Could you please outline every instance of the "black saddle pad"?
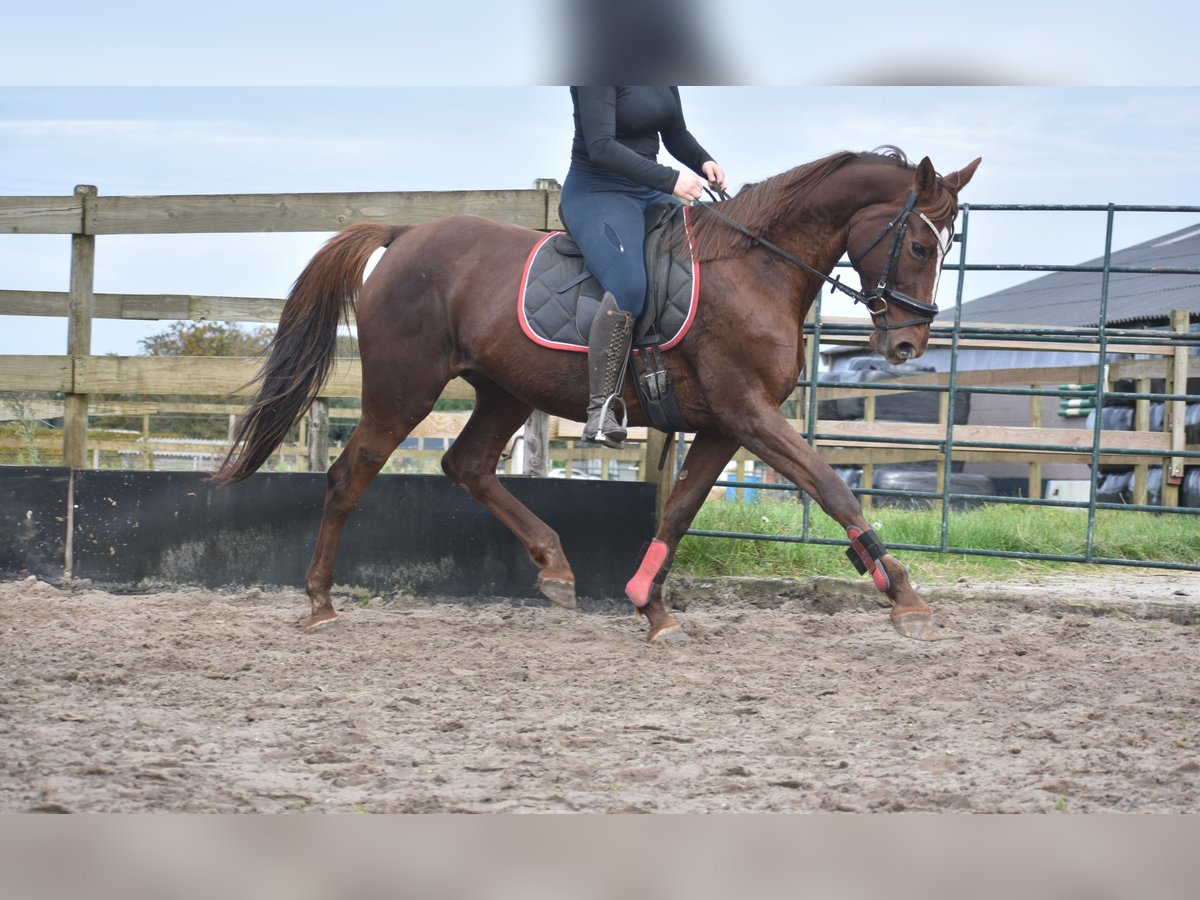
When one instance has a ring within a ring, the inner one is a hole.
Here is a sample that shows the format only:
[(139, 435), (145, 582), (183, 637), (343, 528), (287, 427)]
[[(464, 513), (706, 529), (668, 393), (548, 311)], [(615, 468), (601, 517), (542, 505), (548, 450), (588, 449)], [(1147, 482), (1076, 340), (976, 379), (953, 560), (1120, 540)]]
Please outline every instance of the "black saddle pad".
[[(524, 333), (536, 343), (549, 348), (580, 352), (586, 351), (591, 322), (604, 294), (602, 286), (588, 271), (579, 248), (566, 232), (552, 232), (537, 243), (526, 262), (518, 298), (518, 316)], [(663, 203), (648, 211), (648, 231), (645, 248), (648, 287), (646, 307), (635, 328), (635, 343), (655, 345), (666, 351), (682, 340), (694, 319), (700, 284), (699, 267), (689, 250), (686, 254), (673, 253), (675, 228), (685, 228), (690, 235), (690, 207)]]

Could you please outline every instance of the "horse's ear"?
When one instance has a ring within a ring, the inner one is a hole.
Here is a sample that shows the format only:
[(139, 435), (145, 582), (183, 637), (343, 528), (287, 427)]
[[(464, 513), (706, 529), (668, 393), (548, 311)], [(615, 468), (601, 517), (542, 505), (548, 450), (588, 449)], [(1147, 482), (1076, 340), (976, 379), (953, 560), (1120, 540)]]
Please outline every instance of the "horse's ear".
[(919, 197), (927, 197), (937, 187), (937, 177), (932, 163), (928, 157), (924, 157), (918, 165), (914, 177), (914, 190)]
[(976, 158), (975, 160), (960, 170), (944, 176), (943, 183), (947, 188), (957, 194), (971, 179), (974, 173), (981, 162), (981, 158)]

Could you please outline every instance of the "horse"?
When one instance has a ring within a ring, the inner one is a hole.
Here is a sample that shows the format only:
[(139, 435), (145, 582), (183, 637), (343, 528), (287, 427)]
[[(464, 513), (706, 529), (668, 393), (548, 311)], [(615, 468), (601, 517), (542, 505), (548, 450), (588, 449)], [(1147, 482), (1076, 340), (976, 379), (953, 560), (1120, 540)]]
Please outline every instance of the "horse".
[[(958, 195), (982, 160), (940, 176), (927, 156), (916, 164), (890, 145), (870, 152), (839, 152), (742, 188), (735, 197), (693, 209), (691, 243), (703, 277), (693, 324), (682, 341), (663, 355), (681, 410), (695, 434), (657, 527), (625, 593), (648, 622), (647, 641), (687, 638), (663, 600), (663, 585), (677, 546), (718, 476), (741, 446), (809, 494), (848, 533), (850, 561), (889, 598), (891, 624), (899, 634), (922, 641), (941, 638), (931, 610), (911, 585), (906, 568), (872, 532), (853, 493), (791, 426), (780, 410), (804, 367), (805, 317), (821, 286), (830, 282), (867, 305), (874, 327), (868, 340), (874, 351), (897, 364), (925, 352), (938, 280), (958, 212)], [(321, 525), (304, 583), (312, 609), (302, 628), (315, 630), (337, 619), (330, 595), (336, 554), (345, 521), (395, 448), (430, 413), (448, 381), (459, 376), (473, 387), (477, 401), (466, 425), (440, 462), (443, 471), (510, 529), (528, 551), (541, 593), (557, 607), (575, 608), (575, 577), (556, 533), (509, 493), (495, 473), (500, 454), (534, 409), (581, 422), (589, 399), (585, 354), (542, 348), (524, 336), (514, 307), (525, 259), (544, 233), (471, 215), (412, 226), (357, 222), (342, 229), (318, 250), (293, 284), (229, 453), (211, 479), (227, 486), (249, 477), (265, 462), (316, 397), (334, 362), (338, 324), (356, 314), (362, 375), (361, 417), (347, 445), (329, 469)], [(856, 292), (828, 276), (844, 253), (870, 292)], [(628, 381), (623, 396), (631, 426), (648, 423)], [(364, 283), (367, 261), (382, 246), (387, 248)]]

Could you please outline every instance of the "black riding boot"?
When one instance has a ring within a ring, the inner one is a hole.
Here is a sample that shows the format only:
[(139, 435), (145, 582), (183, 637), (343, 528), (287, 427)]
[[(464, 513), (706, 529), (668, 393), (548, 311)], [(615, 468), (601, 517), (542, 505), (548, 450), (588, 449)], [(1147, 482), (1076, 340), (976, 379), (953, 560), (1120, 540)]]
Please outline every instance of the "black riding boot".
[[(632, 341), (634, 320), (633, 316), (619, 308), (612, 294), (606, 291), (591, 327), (588, 348), (589, 394), (588, 418), (583, 431), (583, 440), (600, 444), (612, 448), (620, 448), (627, 434), (624, 402), (621, 398), (626, 367)], [(621, 407), (621, 418), (617, 419), (612, 409), (618, 403)]]

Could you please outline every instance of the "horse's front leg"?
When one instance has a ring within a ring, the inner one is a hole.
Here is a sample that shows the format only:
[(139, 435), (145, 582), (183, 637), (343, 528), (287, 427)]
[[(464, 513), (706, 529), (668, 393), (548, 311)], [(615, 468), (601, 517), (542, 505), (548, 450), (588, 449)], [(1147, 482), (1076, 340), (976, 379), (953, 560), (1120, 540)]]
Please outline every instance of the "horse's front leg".
[(656, 536), (647, 549), (637, 572), (626, 587), (627, 596), (647, 618), (650, 626), (647, 637), (650, 641), (687, 638), (685, 634), (666, 608), (662, 588), (679, 542), (686, 532), (715, 481), (738, 448), (737, 442), (726, 437), (701, 432), (696, 438), (688, 452), (683, 466), (668, 498)]
[(860, 503), (846, 484), (803, 439), (777, 409), (764, 402), (753, 406), (733, 425), (740, 443), (811, 496), (827, 514), (845, 528), (851, 541), (852, 560), (861, 572), (870, 574), (875, 584), (892, 602), (891, 621), (898, 634), (918, 640), (933, 640), (939, 637), (930, 609), (911, 585), (907, 568), (886, 550), (864, 517)]

